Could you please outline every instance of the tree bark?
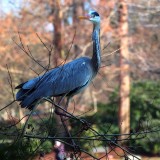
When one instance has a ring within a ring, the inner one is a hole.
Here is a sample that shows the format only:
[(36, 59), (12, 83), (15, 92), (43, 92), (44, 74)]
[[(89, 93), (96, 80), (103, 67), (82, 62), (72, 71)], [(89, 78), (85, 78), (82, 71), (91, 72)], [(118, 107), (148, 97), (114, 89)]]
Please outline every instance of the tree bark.
[[(122, 134), (126, 134), (130, 132), (130, 96), (129, 98), (130, 90), (130, 78), (129, 67), (130, 67), (128, 62), (129, 60), (128, 41), (128, 16), (127, 1), (125, 0), (119, 0), (119, 24), (120, 42), (120, 49), (121, 47), (120, 54), (120, 89), (119, 94), (120, 98), (119, 109), (119, 125), (120, 133)], [(125, 136), (121, 136), (120, 139), (125, 138), (127, 137)]]
[(57, 3), (53, 1), (53, 14), (54, 12), (53, 17), (54, 15), (53, 22), (54, 29), (53, 40), (53, 44), (55, 48), (54, 62), (56, 66), (58, 62), (58, 58), (61, 57), (62, 57), (63, 40), (62, 33), (62, 14), (60, 8), (60, 4), (57, 4)]

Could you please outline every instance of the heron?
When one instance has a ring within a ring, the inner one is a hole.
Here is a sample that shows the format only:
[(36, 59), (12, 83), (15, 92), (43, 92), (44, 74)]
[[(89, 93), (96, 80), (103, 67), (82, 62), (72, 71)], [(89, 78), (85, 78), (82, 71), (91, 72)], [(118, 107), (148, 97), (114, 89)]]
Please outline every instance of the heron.
[(50, 70), (42, 75), (38, 76), (23, 83), (17, 86), (15, 89), (19, 89), (19, 90), (16, 95), (16, 100), (20, 102), (20, 106), (23, 108), (28, 108), (26, 109), (32, 110), (43, 98), (60, 97), (67, 97), (67, 104), (68, 104), (71, 98), (85, 89), (90, 84), (97, 74), (99, 70), (101, 63), (101, 59), (100, 38), (100, 17), (98, 13), (93, 10), (88, 12), (88, 14), (84, 16), (80, 16), (79, 19), (84, 19), (89, 21), (92, 22), (93, 26), (92, 38), (93, 46), (93, 52), (92, 57), (81, 57), (74, 60), (63, 65)]

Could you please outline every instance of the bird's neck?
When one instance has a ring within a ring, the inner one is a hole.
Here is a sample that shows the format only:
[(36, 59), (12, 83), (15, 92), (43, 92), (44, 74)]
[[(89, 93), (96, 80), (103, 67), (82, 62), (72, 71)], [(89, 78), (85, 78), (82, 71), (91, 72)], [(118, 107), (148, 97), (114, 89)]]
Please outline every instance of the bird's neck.
[(100, 26), (101, 25), (97, 24), (95, 26), (94, 24), (92, 36), (93, 46), (93, 53), (92, 60), (95, 72), (96, 73), (97, 73), (100, 67), (101, 63), (101, 56), (100, 41)]

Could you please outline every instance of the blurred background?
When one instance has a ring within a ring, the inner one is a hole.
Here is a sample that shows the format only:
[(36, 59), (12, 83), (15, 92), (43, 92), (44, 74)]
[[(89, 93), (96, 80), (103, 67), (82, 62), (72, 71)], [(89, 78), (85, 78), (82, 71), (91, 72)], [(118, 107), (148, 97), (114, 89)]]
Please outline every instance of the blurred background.
[[(0, 107), (2, 108), (12, 101), (16, 92), (13, 88), (19, 84), (42, 73), (43, 69), (27, 56), (19, 46), (24, 46), (28, 52), (31, 52), (34, 58), (42, 65), (47, 66), (50, 58), (50, 67), (53, 68), (66, 60), (69, 61), (81, 56), (92, 56), (92, 41), (91, 37), (92, 31), (92, 24), (86, 21), (79, 21), (78, 16), (85, 15), (90, 9), (95, 10), (101, 15), (101, 49), (102, 65), (96, 78), (87, 90), (74, 98), (70, 105), (69, 109), (72, 113), (74, 107), (74, 115), (82, 115), (93, 124), (98, 131), (106, 133), (125, 133), (158, 130), (160, 127), (160, 54), (160, 0), (80, 0), (22, 0), (0, 0), (0, 72)], [(144, 136), (144, 139), (129, 142), (128, 145), (134, 147), (133, 152), (143, 156), (160, 156), (160, 132), (154, 132)], [(14, 103), (8, 108), (0, 112), (0, 120), (3, 125), (12, 121), (20, 119), (29, 112), (19, 107), (18, 103)], [(39, 114), (46, 114), (48, 110), (48, 103), (43, 103), (38, 109)], [(54, 47), (50, 57), (44, 44), (48, 47)], [(71, 128), (77, 125), (71, 123)], [(9, 69), (10, 74), (8, 74), (7, 66)]]

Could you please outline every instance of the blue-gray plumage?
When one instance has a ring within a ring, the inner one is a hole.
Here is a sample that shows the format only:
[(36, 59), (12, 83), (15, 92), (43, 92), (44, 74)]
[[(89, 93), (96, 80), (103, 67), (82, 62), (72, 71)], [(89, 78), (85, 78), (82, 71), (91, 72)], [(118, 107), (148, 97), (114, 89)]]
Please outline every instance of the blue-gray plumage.
[(86, 57), (82, 57), (74, 60), (62, 66), (53, 69), (49, 71), (43, 75), (39, 76), (17, 86), (16, 89), (20, 89), (16, 95), (16, 100), (21, 102), (20, 103), (21, 107), (30, 109), (31, 110), (36, 105), (38, 101), (45, 97), (52, 97), (63, 96), (65, 95), (70, 98), (83, 90), (89, 85), (92, 80), (96, 75), (99, 69), (101, 63), (100, 52), (100, 41), (99, 37), (100, 29), (100, 18), (98, 13), (94, 11), (90, 11), (88, 15), (84, 17), (84, 16), (79, 18), (84, 19), (90, 20), (93, 24), (93, 31), (92, 35), (93, 47), (93, 54), (92, 58)]

